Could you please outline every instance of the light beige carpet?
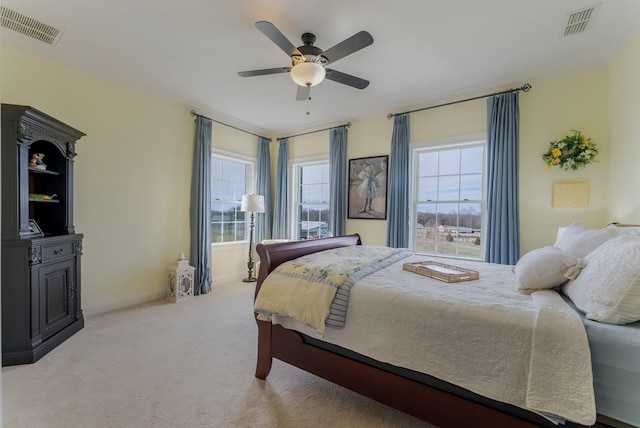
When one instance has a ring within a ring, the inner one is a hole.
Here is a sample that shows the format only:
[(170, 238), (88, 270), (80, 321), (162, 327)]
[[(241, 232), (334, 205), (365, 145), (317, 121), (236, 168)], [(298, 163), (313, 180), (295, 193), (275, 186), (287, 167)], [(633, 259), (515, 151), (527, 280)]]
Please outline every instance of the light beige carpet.
[(34, 364), (2, 368), (3, 423), (5, 428), (144, 427), (426, 427), (423, 422), (276, 360), (266, 382), (254, 378), (257, 330), (252, 312), (253, 284), (239, 283), (216, 285), (211, 293), (178, 303), (160, 301), (86, 318), (85, 328)]

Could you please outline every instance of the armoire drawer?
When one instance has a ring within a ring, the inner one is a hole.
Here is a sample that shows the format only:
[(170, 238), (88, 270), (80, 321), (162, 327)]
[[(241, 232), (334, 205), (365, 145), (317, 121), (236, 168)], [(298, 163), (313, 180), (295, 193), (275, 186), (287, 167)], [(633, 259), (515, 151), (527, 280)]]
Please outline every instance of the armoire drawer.
[(67, 257), (73, 255), (74, 242), (68, 242), (64, 243), (59, 243), (55, 245), (45, 246), (42, 247), (42, 262), (62, 257)]

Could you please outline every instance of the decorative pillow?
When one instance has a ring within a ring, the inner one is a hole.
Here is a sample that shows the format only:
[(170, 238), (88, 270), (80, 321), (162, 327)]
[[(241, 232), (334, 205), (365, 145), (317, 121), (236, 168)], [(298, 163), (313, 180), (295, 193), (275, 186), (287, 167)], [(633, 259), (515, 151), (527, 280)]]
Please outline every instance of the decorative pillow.
[(557, 233), (556, 242), (553, 246), (557, 246), (558, 242), (569, 237), (590, 229), (592, 229), (578, 222), (573, 222), (569, 226), (559, 227)]
[(589, 319), (612, 324), (625, 324), (640, 320), (640, 237), (630, 234), (625, 234), (609, 240), (595, 250), (585, 258), (586, 266), (577, 278), (562, 286), (562, 290)]
[(525, 254), (518, 262), (515, 267), (517, 289), (524, 294), (529, 294), (537, 290), (548, 289), (558, 286), (566, 282), (567, 280), (576, 278), (584, 264), (581, 259), (563, 251), (555, 247), (548, 246), (533, 250)]
[(571, 254), (579, 258), (584, 258), (603, 243), (617, 235), (616, 226), (608, 226), (601, 229), (589, 228), (578, 223), (574, 223), (567, 227), (555, 242), (554, 246)]

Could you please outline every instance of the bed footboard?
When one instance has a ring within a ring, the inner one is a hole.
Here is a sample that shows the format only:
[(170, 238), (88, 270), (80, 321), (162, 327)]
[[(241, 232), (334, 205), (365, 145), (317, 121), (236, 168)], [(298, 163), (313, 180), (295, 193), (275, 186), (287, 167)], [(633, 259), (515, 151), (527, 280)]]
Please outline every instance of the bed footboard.
[[(361, 240), (358, 234), (303, 241), (293, 241), (266, 245), (258, 243), (256, 250), (260, 258), (260, 268), (256, 285), (254, 299), (267, 275), (284, 262), (309, 254), (329, 249), (355, 245), (361, 245)], [(272, 330), (270, 322), (261, 321), (256, 319), (258, 326), (258, 349), (255, 376), (261, 379), (266, 379), (271, 369), (273, 355), (272, 350)]]
[(260, 258), (260, 267), (255, 292), (256, 296), (266, 276), (282, 263), (309, 254), (329, 249), (362, 244), (359, 234), (357, 234), (343, 236), (300, 241), (295, 241), (265, 245), (259, 243), (255, 248)]

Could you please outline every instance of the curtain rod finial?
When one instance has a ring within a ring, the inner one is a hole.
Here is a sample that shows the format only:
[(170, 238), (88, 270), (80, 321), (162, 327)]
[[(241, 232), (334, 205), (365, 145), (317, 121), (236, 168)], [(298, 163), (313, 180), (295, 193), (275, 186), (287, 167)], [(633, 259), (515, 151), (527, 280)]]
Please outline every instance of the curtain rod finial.
[(395, 114), (391, 113), (390, 112), (387, 116), (387, 120), (388, 118), (389, 120), (395, 116)]
[(532, 87), (529, 83), (525, 83), (522, 88), (522, 89), (524, 92), (528, 92), (531, 88)]

